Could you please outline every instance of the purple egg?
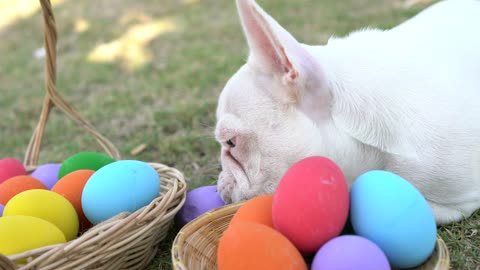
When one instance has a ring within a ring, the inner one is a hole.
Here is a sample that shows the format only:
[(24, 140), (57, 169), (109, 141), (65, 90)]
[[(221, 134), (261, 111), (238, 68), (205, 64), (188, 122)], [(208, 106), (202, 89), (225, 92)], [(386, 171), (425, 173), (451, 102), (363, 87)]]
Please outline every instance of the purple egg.
[(56, 183), (59, 179), (58, 178), (58, 173), (61, 165), (59, 164), (44, 164), (40, 166), (30, 175), (33, 177), (39, 180), (50, 190)]
[(225, 203), (218, 194), (216, 185), (211, 186), (205, 186), (196, 188), (187, 193), (185, 204), (183, 206), (177, 214), (175, 218), (175, 221), (178, 226), (182, 227), (189, 222), (206, 212), (212, 209), (220, 207), (225, 205)]
[(2, 204), (0, 204), (0, 217), (3, 216), (4, 207), (6, 207)]
[(360, 270), (391, 270), (387, 257), (379, 247), (368, 239), (355, 235), (343, 235), (332, 239), (323, 245), (316, 254), (312, 263), (311, 270), (349, 270), (353, 269)]

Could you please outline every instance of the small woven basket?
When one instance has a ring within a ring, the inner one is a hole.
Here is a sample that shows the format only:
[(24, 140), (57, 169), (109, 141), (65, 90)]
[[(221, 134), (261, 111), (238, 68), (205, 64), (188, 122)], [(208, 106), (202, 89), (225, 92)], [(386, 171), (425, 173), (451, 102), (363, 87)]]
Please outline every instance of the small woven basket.
[[(189, 223), (181, 229), (174, 240), (171, 253), (173, 265), (175, 270), (213, 270), (217, 269), (216, 259), (218, 242), (223, 233), (227, 228), (230, 221), (238, 209), (244, 202), (242, 202), (218, 208), (205, 213)], [(418, 267), (410, 270), (449, 270), (449, 257), (448, 250), (443, 240), (437, 236), (437, 242), (433, 254), (425, 263)]]
[[(144, 269), (155, 255), (159, 244), (166, 236), (173, 222), (174, 216), (184, 204), (186, 197), (186, 184), (183, 174), (178, 170), (159, 163), (149, 163), (158, 173), (161, 179), (161, 190), (159, 196), (148, 205), (132, 213), (122, 213), (112, 218), (94, 226), (75, 239), (64, 244), (51, 245), (6, 257), (0, 254), (0, 269), (10, 270), (17, 269), (69, 270), (76, 269)], [(46, 55), (46, 93), (38, 124), (35, 129), (26, 151), (24, 165), (30, 173), (37, 167), (40, 148), (45, 126), (51, 109), (56, 106), (70, 118), (95, 137), (97, 141), (107, 154), (116, 159), (120, 159), (120, 154), (112, 143), (95, 130), (93, 126), (79, 115), (61, 96), (56, 89), (56, 47), (57, 35), (55, 25), (55, 20), (52, 10), (50, 0), (40, 0), (43, 14)], [(23, 264), (18, 264), (17, 261), (27, 261)]]

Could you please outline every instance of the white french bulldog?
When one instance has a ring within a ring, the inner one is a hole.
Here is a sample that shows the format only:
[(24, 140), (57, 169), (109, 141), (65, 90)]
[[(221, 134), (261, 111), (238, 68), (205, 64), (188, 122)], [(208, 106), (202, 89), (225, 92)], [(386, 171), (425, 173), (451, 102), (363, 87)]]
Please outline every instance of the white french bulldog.
[(215, 136), (222, 146), (221, 155), (222, 171), (219, 176), (218, 190), (224, 200), (230, 202), (245, 200), (260, 194), (272, 193), (286, 170), (296, 162), (308, 156), (319, 155), (332, 159), (341, 167), (350, 185), (361, 173), (377, 168), (399, 174), (419, 189), (429, 202), (438, 224), (450, 223), (467, 217), (480, 207), (480, 0), (449, 0), (436, 3), (409, 20), (389, 30), (365, 29), (355, 32), (344, 38), (331, 38), (325, 46), (311, 46), (300, 43), (271, 17), (253, 0), (237, 0), (237, 7), (250, 52), (248, 60), (227, 83), (219, 98)]

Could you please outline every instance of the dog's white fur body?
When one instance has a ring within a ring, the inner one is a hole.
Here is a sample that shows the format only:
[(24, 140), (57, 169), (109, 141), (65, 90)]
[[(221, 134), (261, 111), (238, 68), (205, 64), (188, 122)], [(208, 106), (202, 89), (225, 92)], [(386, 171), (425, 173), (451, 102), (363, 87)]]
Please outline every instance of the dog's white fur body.
[(221, 159), (223, 170), (219, 175), (218, 188), (223, 200), (236, 202), (264, 193), (272, 193), (284, 173), (293, 163), (307, 156), (318, 155), (329, 157), (340, 166), (350, 184), (361, 174), (371, 169), (383, 169), (399, 174), (418, 188), (428, 201), (439, 224), (457, 221), (471, 215), (480, 205), (480, 0), (447, 0), (433, 5), (409, 20), (389, 30), (367, 29), (355, 32), (344, 38), (331, 38), (325, 46), (311, 46), (299, 43), (252, 0), (237, 0), (237, 6), (250, 50), (249, 60), (228, 82), (221, 94), (217, 110), (216, 138), (222, 145)]

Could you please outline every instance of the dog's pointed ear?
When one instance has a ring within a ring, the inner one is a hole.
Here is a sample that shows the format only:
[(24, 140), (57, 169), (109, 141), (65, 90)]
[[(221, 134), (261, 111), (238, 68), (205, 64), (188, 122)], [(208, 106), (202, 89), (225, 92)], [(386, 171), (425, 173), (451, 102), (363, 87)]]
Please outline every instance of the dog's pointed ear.
[(250, 50), (249, 61), (265, 70), (280, 75), (285, 83), (294, 83), (302, 76), (307, 76), (307, 74), (301, 74), (318, 68), (316, 61), (310, 54), (294, 37), (269, 15), (253, 0), (237, 0), (237, 7), (242, 25)]

